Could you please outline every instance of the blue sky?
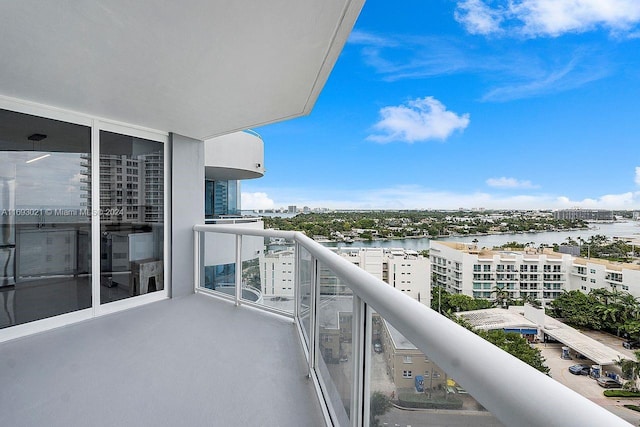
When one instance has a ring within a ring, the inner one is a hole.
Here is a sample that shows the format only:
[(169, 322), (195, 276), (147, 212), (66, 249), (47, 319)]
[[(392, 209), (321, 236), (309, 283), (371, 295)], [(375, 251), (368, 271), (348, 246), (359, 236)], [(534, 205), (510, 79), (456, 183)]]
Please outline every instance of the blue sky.
[(347, 209), (448, 209), (467, 208), (532, 209), (582, 208), (640, 209), (640, 2), (636, 0), (429, 0), (395, 2), (368, 0), (345, 47), (310, 116), (256, 129), (265, 140), (265, 177), (242, 182), (242, 209), (275, 208), (290, 205)]

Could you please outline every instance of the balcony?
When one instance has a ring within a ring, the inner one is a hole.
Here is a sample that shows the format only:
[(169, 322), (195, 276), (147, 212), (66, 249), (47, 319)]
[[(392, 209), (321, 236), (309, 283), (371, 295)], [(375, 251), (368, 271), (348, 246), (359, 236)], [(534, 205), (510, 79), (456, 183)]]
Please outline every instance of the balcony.
[[(394, 376), (391, 386), (393, 392), (415, 394), (418, 372), (425, 390), (438, 378), (427, 376), (428, 369), (415, 365), (417, 360), (428, 360), (470, 393), (469, 399), (492, 413), (471, 411), (465, 414), (471, 424), (494, 425), (628, 425), (625, 421), (498, 349), (469, 331), (443, 317), (298, 232), (248, 229), (230, 225), (199, 225), (195, 226), (196, 292), (228, 299), (234, 303), (273, 312), (292, 319), (299, 332), (310, 376), (317, 385), (322, 401), (327, 402), (327, 413), (333, 425), (370, 425), (374, 391), (389, 393), (389, 383), (384, 381), (387, 375)], [(236, 253), (233, 267), (216, 280), (207, 263), (210, 239), (218, 239), (224, 234), (235, 236), (235, 246), (227, 249)], [(459, 411), (438, 411), (445, 419), (434, 420), (433, 413), (407, 411), (397, 407), (378, 419), (380, 423), (421, 426), (452, 423)], [(281, 283), (271, 290), (270, 280), (256, 281), (256, 269), (263, 265), (266, 271), (276, 270), (280, 264), (293, 279), (293, 289)], [(257, 236), (262, 236), (266, 245), (255, 263), (246, 257), (245, 242)], [(250, 288), (261, 292), (263, 297), (258, 303), (244, 299), (241, 292)], [(565, 416), (568, 401), (581, 409)], [(387, 337), (381, 323), (398, 332)], [(276, 239), (279, 250), (270, 250), (268, 245)], [(381, 343), (381, 352), (372, 350), (374, 341)], [(445, 391), (443, 399), (458, 399)], [(428, 394), (443, 393), (434, 387)], [(416, 351), (419, 355), (407, 356), (407, 351)], [(277, 262), (266, 259), (272, 256)]]
[(252, 131), (232, 133), (205, 141), (205, 177), (209, 180), (233, 180), (250, 179), (262, 177), (265, 171), (264, 164), (264, 144), (261, 136)]
[[(492, 426), (626, 426), (630, 424), (516, 359), (373, 276), (300, 233), (256, 229), (233, 225), (198, 225), (194, 227), (194, 295), (165, 300), (47, 332), (0, 344), (3, 356), (0, 425), (99, 426), (128, 425), (193, 425), (368, 426), (375, 410), (376, 392), (401, 399), (427, 395), (474, 406), (452, 411), (410, 411), (395, 407), (376, 418), (381, 423), (421, 426), (458, 424)], [(256, 281), (256, 273), (268, 255), (275, 257), (292, 276), (291, 289), (282, 281), (275, 291), (268, 289), (270, 282)], [(221, 269), (210, 269), (209, 251), (223, 252), (232, 262)], [(258, 239), (267, 249), (252, 252), (261, 262), (256, 264), (248, 252)], [(393, 380), (390, 384), (386, 363), (393, 363)], [(419, 376), (422, 393), (414, 391)], [(452, 377), (459, 388), (447, 386)], [(259, 292), (263, 298), (246, 298)], [(210, 245), (212, 239), (225, 244)]]
[(2, 378), (0, 426), (81, 426), (122, 426), (126, 425), (151, 426), (187, 425), (192, 426), (280, 425), (285, 426), (323, 425), (324, 420), (312, 381), (306, 378), (307, 370), (297, 332), (290, 320), (251, 310), (238, 309), (231, 304), (202, 295), (191, 295), (149, 305), (2, 344), (0, 348), (6, 363), (0, 364), (0, 374)]

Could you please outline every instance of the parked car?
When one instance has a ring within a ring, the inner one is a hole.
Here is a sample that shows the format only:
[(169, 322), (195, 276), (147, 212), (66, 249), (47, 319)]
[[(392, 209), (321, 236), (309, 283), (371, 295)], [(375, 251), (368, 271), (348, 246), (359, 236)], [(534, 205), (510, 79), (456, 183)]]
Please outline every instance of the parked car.
[(577, 365), (573, 365), (568, 368), (569, 372), (575, 375), (589, 375), (590, 371), (590, 367), (589, 365), (581, 364), (575, 364)]
[(622, 344), (624, 348), (629, 349), (640, 349), (640, 341), (624, 341), (623, 344)]
[(622, 386), (618, 381), (612, 378), (608, 377), (600, 377), (596, 380), (598, 384), (598, 385), (605, 388), (621, 388)]
[(377, 341), (373, 343), (374, 351), (377, 353), (381, 353), (383, 351), (382, 344), (378, 341)]

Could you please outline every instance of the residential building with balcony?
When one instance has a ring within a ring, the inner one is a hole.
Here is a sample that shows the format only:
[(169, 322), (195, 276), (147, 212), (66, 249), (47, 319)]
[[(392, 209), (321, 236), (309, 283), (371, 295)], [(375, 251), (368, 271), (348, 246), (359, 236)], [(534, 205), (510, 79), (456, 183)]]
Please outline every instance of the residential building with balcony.
[(640, 297), (640, 265), (636, 264), (615, 262), (599, 259), (577, 257), (573, 259), (570, 271), (570, 286), (571, 290), (579, 290), (587, 293), (594, 289), (605, 288), (612, 291), (622, 291), (627, 292), (635, 297)]
[(532, 250), (519, 251), (515, 250), (491, 250), (467, 244), (451, 242), (431, 242), (430, 255), (433, 284), (444, 288), (449, 292), (463, 294), (478, 298), (494, 299), (496, 289), (505, 289), (511, 299), (531, 297), (547, 304), (561, 294), (563, 290), (570, 290), (569, 270), (573, 258), (567, 254), (554, 253), (549, 250), (544, 251)]
[(561, 294), (563, 290), (578, 290), (587, 293), (594, 289), (606, 288), (610, 290), (625, 291), (636, 297), (640, 297), (640, 289), (637, 285), (640, 280), (640, 265), (635, 264), (614, 262), (600, 259), (576, 257), (569, 254), (531, 249), (519, 250), (496, 250), (480, 249), (473, 245), (450, 242), (431, 242), (430, 256), (433, 284), (442, 286), (451, 293), (460, 293), (478, 298), (493, 299), (497, 288), (506, 290), (512, 299), (527, 297), (534, 298), (546, 304)]
[[(372, 248), (352, 248), (343, 247), (335, 249), (337, 254), (377, 278), (426, 305), (430, 305), (431, 287), (429, 277), (429, 260), (415, 251), (402, 249)], [(265, 296), (290, 297), (294, 296), (295, 268), (295, 251), (291, 248), (280, 249), (270, 251), (266, 251), (260, 260), (263, 282), (262, 290)], [(327, 292), (335, 292), (334, 286), (341, 285), (341, 292), (348, 291), (346, 287), (340, 284), (338, 279), (328, 271), (321, 275), (321, 281)]]

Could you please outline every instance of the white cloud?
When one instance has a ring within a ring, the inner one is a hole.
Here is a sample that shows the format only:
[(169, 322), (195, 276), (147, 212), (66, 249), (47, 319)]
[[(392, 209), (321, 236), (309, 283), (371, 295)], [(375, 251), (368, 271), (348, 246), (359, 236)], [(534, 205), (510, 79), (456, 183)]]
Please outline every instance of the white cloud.
[(392, 39), (384, 37), (363, 31), (359, 30), (353, 30), (350, 35), (348, 41), (349, 44), (365, 45), (381, 47), (393, 47), (398, 45), (398, 43)]
[(636, 167), (635, 170), (635, 183), (638, 185), (640, 185), (640, 167)]
[(299, 206), (322, 207), (332, 209), (448, 209), (469, 208), (504, 209), (557, 209), (578, 207), (582, 208), (611, 209), (640, 209), (640, 191), (617, 194), (609, 194), (581, 199), (574, 199), (564, 195), (543, 193), (535, 194), (513, 194), (482, 192), (456, 192), (433, 189), (415, 185), (397, 185), (386, 188), (313, 190), (297, 188), (274, 188), (268, 192), (275, 201), (275, 206), (285, 206), (294, 204)]
[(489, 34), (501, 32), (500, 23), (504, 18), (500, 10), (495, 10), (490, 7), (481, 0), (465, 0), (458, 3), (454, 15), (455, 19), (462, 24), (469, 33), (486, 35)]
[(575, 89), (612, 74), (612, 65), (607, 59), (607, 52), (593, 45), (584, 45), (566, 50), (542, 53), (534, 49), (523, 52), (510, 51), (495, 55), (488, 55), (475, 47), (461, 44), (459, 40), (445, 37), (431, 37), (410, 35), (392, 36), (358, 32), (352, 44), (359, 46), (363, 61), (369, 66), (385, 81), (428, 78), (434, 76), (471, 73), (483, 75), (488, 83), (492, 85), (481, 98), (482, 101), (500, 102), (532, 97)]
[(587, 61), (583, 61), (584, 54), (578, 52), (566, 65), (559, 69), (539, 70), (523, 78), (517, 76), (509, 81), (507, 77), (501, 86), (491, 89), (482, 97), (482, 101), (505, 101), (526, 98), (548, 93), (554, 93), (577, 88), (607, 76), (610, 72), (605, 66)]
[(69, 179), (69, 183), (74, 184), (79, 184), (82, 177), (83, 177), (81, 173), (76, 173)]
[(514, 178), (501, 177), (499, 178), (490, 178), (486, 180), (486, 184), (491, 187), (500, 188), (507, 188), (511, 189), (520, 188), (538, 188), (538, 186), (533, 185), (530, 181), (526, 180), (521, 181)]
[(268, 197), (267, 193), (261, 192), (256, 192), (252, 193), (242, 192), (241, 195), (241, 205), (242, 209), (252, 210), (257, 209), (272, 209), (275, 205), (273, 200)]
[(614, 35), (634, 34), (640, 21), (640, 3), (636, 0), (502, 0), (495, 1), (478, 0), (463, 0), (458, 2), (455, 18), (464, 25), (468, 32), (474, 34), (493, 34), (506, 30), (529, 37), (546, 36), (556, 37), (566, 33), (578, 33), (600, 28), (608, 29)]
[(457, 130), (464, 130), (470, 123), (469, 114), (458, 115), (452, 111), (448, 111), (443, 103), (432, 97), (427, 97), (413, 100), (404, 105), (383, 107), (380, 111), (381, 119), (373, 128), (381, 133), (370, 135), (367, 139), (372, 141), (381, 142), (402, 141), (410, 143), (435, 139), (444, 140)]

